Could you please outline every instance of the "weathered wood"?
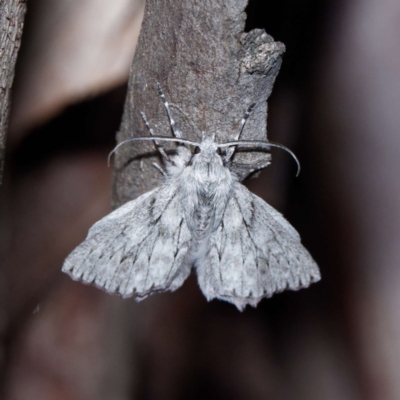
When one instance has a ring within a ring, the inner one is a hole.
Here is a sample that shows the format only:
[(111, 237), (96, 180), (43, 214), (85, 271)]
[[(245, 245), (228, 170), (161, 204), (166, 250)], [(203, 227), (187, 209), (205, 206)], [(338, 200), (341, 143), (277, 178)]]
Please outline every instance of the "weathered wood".
[(23, 23), (26, 10), (26, 0), (0, 0), (0, 184), (2, 180), (5, 151), (5, 145), (8, 123), (12, 82), (13, 83), (15, 66), (20, 45), (23, 28)]
[[(246, 109), (253, 101), (258, 103), (246, 127), (243, 137), (249, 139), (266, 139), (267, 98), (270, 94), (281, 64), (281, 57), (285, 49), (282, 43), (276, 42), (262, 30), (258, 29), (244, 34), (247, 0), (148, 0), (138, 44), (131, 69), (128, 92), (118, 142), (133, 136), (149, 136), (148, 132), (140, 116), (140, 110), (145, 113), (156, 134), (171, 135), (166, 114), (156, 89), (156, 81), (160, 82), (171, 105), (174, 116), (185, 137), (198, 140), (202, 132), (208, 135), (215, 133), (217, 140), (221, 142), (233, 138)], [(116, 156), (115, 165), (113, 202), (116, 207), (157, 186), (161, 176), (151, 163), (158, 161), (151, 142), (128, 144), (121, 147)], [(241, 157), (249, 162), (261, 156), (252, 153)]]

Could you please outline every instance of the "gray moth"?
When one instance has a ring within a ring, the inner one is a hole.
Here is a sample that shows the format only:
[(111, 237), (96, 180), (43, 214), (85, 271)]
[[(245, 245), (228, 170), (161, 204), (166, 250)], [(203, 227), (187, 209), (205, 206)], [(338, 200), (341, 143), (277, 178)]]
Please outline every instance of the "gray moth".
[[(260, 301), (286, 289), (296, 290), (307, 287), (320, 279), (318, 266), (301, 243), (299, 234), (281, 214), (241, 184), (249, 174), (267, 166), (267, 162), (243, 168), (232, 160), (235, 150), (246, 147), (268, 152), (271, 147), (279, 147), (289, 152), (297, 160), (293, 153), (282, 145), (266, 141), (244, 141), (239, 138), (255, 104), (250, 106), (240, 124), (239, 130), (233, 142), (218, 144), (213, 136), (203, 135), (201, 142), (195, 142), (182, 138), (182, 134), (175, 123), (169, 105), (158, 83), (159, 93), (166, 109), (174, 137), (155, 136), (144, 114), (140, 113), (152, 136), (128, 139), (117, 146), (110, 155), (122, 145), (135, 140), (153, 140), (163, 159), (166, 171), (157, 165), (164, 177), (160, 186), (123, 205), (93, 225), (86, 239), (66, 259), (62, 269), (75, 280), (94, 285), (110, 293), (116, 293), (125, 298), (133, 296), (139, 301), (156, 292), (174, 291), (181, 286), (192, 270), (196, 270), (199, 286), (207, 300), (218, 299), (232, 303), (241, 311), (248, 305), (255, 307)], [(161, 141), (177, 142), (176, 153), (170, 157), (160, 145)]]

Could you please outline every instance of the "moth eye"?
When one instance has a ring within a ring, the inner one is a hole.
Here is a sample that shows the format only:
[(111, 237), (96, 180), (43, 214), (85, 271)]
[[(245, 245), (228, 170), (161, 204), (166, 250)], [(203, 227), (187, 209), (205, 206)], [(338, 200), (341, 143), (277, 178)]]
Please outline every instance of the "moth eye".
[(194, 154), (199, 154), (201, 151), (200, 147), (196, 146), (194, 150)]
[(222, 151), (221, 153), (221, 148), (218, 147), (216, 151), (217, 154), (220, 155), (221, 155)]

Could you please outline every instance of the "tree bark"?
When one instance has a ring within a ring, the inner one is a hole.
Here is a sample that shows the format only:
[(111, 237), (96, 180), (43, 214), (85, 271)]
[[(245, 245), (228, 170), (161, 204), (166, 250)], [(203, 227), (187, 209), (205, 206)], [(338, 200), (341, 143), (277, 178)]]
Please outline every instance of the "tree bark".
[[(254, 101), (258, 104), (246, 126), (243, 138), (252, 139), (266, 139), (267, 100), (270, 94), (281, 64), (281, 57), (285, 49), (282, 43), (276, 42), (260, 28), (244, 33), (247, 0), (208, 0), (204, 1), (182, 0), (147, 0), (144, 19), (130, 74), (128, 90), (121, 127), (117, 138), (119, 142), (133, 136), (150, 136), (138, 112), (144, 112), (157, 135), (172, 135), (166, 114), (156, 89), (156, 82), (160, 82), (175, 118), (185, 137), (193, 140), (200, 139), (203, 131), (206, 135), (216, 134), (216, 141), (222, 142), (233, 139), (245, 111)], [(158, 159), (152, 142), (134, 143), (120, 147), (115, 161), (113, 203), (116, 207), (157, 186), (161, 176), (152, 164)], [(248, 163), (261, 157), (253, 153), (239, 156)], [(263, 155), (265, 161), (271, 155)]]
[(11, 89), (14, 77), (15, 67), (18, 53), (20, 46), (23, 27), (23, 23), (26, 10), (26, 0), (0, 0), (0, 92), (0, 185), (2, 180), (4, 163), (6, 135), (8, 126), (8, 121), (10, 105)]

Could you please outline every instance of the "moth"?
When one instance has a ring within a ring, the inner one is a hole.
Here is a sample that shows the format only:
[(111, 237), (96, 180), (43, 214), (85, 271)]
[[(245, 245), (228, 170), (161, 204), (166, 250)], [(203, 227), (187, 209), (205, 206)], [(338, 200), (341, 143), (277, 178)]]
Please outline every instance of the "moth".
[[(272, 146), (288, 151), (298, 161), (294, 154), (283, 145), (266, 141), (240, 140), (241, 134), (255, 104), (248, 108), (240, 124), (235, 140), (225, 143), (217, 143), (214, 136), (204, 135), (200, 143), (183, 138), (161, 88), (157, 83), (159, 94), (164, 104), (174, 137), (156, 136), (149, 124), (144, 113), (140, 113), (151, 136), (131, 138), (118, 144), (109, 156), (122, 145), (137, 140), (153, 140), (164, 162), (165, 170), (158, 166), (164, 177), (160, 186), (123, 205), (93, 225), (85, 241), (76, 248), (66, 259), (62, 269), (75, 280), (94, 285), (110, 293), (116, 293), (125, 298), (135, 296), (139, 301), (156, 292), (174, 291), (180, 287), (194, 268), (200, 288), (208, 301), (215, 298), (232, 303), (241, 311), (248, 305), (255, 307), (260, 301), (286, 289), (296, 290), (307, 287), (320, 279), (318, 266), (301, 243), (300, 236), (283, 216), (259, 197), (252, 193), (240, 182), (251, 173), (268, 166), (267, 162), (244, 168), (232, 160), (236, 150), (247, 148), (269, 151)], [(176, 153), (170, 157), (160, 144), (161, 141), (177, 142)]]

